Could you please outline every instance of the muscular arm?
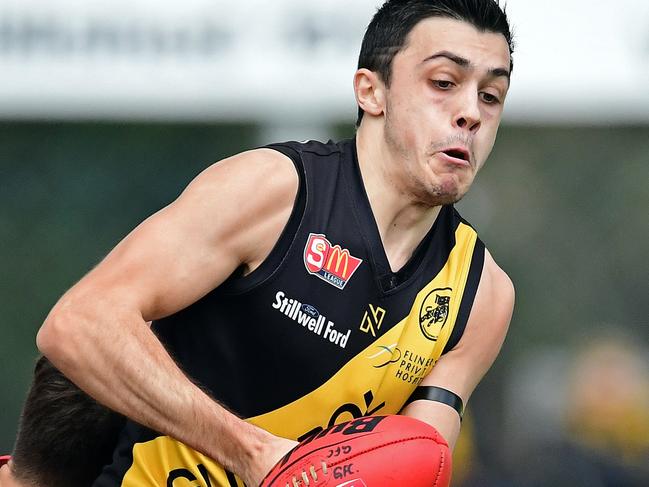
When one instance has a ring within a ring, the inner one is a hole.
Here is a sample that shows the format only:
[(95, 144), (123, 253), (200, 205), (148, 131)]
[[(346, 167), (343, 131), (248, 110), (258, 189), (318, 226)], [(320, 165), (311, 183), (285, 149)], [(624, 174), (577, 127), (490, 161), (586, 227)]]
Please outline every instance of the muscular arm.
[(298, 186), (298, 177), (290, 160), (277, 152), (265, 149), (241, 154), (210, 167), (195, 179), (177, 200), (146, 220), (131, 233), (94, 269), (64, 295), (51, 311), (37, 336), (38, 347), (62, 372), (98, 401), (144, 425), (175, 438), (214, 459), (249, 482), (257, 482), (292, 443), (278, 439), (232, 415), (188, 380), (171, 358), (145, 322), (174, 313), (196, 301), (220, 284), (239, 266), (251, 272), (267, 256), (289, 218)]
[[(476, 386), (493, 363), (499, 352), (505, 337), (512, 314), (514, 301), (514, 290), (510, 279), (496, 264), (490, 254), (486, 251), (484, 267), (475, 300), (462, 338), (455, 348), (443, 356), (420, 385), (441, 387), (455, 393), (461, 397), (465, 405)], [(460, 432), (460, 421), (457, 412), (449, 406), (441, 403), (425, 400), (419, 400), (411, 403), (402, 410), (402, 414), (412, 416), (432, 424), (445, 437), (452, 449)]]

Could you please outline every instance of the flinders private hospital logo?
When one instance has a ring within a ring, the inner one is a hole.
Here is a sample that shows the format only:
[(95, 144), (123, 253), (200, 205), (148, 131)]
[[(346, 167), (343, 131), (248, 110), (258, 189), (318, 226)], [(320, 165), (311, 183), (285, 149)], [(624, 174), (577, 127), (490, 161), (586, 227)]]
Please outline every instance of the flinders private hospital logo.
[(362, 263), (362, 259), (352, 256), (348, 249), (344, 249), (338, 244), (334, 245), (322, 234), (315, 234), (311, 233), (306, 244), (304, 254), (304, 261), (307, 271), (341, 290), (343, 289), (353, 274)]

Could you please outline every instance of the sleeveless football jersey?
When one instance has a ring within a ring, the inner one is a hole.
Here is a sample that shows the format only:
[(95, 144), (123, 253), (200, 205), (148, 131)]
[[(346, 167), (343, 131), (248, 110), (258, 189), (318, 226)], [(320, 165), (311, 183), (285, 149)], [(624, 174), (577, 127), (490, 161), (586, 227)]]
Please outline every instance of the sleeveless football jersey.
[[(287, 225), (268, 258), (251, 275), (234, 274), (225, 283), (188, 308), (153, 325), (156, 333), (186, 373), (229, 409), (274, 434), (299, 440), (334, 424), (365, 415), (398, 413), (406, 400), (444, 352), (456, 345), (465, 327), (483, 269), (484, 247), (473, 230), (451, 206), (443, 206), (435, 223), (403, 268), (392, 273), (363, 185), (353, 140), (338, 143), (294, 142), (268, 146), (292, 158), (300, 178), (299, 192)], [(111, 466), (106, 467), (94, 486), (146, 487), (163, 485), (222, 486), (243, 485), (240, 480), (209, 459), (169, 437), (156, 433), (131, 422), (123, 431)]]

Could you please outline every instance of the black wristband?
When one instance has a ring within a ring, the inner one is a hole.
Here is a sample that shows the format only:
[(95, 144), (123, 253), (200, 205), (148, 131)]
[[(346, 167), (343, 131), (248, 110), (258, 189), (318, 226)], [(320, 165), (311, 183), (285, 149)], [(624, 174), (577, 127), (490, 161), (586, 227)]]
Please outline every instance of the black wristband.
[(464, 407), (462, 399), (456, 394), (446, 389), (434, 386), (418, 386), (405, 403), (402, 409), (412, 402), (418, 400), (426, 400), (443, 403), (455, 409), (459, 415), (461, 422), (464, 414)]

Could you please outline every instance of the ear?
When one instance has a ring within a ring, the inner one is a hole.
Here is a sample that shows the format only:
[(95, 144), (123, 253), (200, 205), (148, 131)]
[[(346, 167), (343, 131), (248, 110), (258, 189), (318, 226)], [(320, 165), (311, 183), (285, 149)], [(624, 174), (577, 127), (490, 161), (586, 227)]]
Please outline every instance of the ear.
[(358, 106), (367, 114), (375, 116), (379, 116), (384, 113), (385, 105), (385, 86), (378, 74), (365, 68), (361, 68), (355, 73), (354, 80), (354, 91)]

